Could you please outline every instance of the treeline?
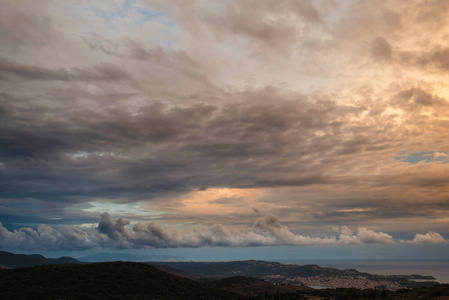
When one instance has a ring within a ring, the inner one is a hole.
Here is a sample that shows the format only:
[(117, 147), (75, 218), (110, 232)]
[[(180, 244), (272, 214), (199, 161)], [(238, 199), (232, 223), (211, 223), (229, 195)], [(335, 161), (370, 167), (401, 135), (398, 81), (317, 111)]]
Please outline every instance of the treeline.
[(109, 263), (98, 263), (77, 265), (73, 264), (47, 265), (29, 268), (24, 268), (5, 270), (0, 270), (0, 299), (126, 299), (240, 299), (238, 295), (222, 290), (214, 290), (205, 285), (188, 279), (177, 277), (147, 264), (127, 262), (113, 262)]
[(305, 293), (298, 292), (294, 293), (286, 293), (282, 294), (278, 293), (269, 293), (261, 294), (251, 298), (252, 299), (265, 300), (308, 300), (312, 299), (333, 300), (408, 300), (415, 299), (424, 300), (449, 299), (449, 284), (443, 284), (431, 287), (423, 287), (415, 290), (405, 289), (393, 291), (374, 289), (367, 289), (363, 290), (352, 288), (325, 289), (309, 291)]

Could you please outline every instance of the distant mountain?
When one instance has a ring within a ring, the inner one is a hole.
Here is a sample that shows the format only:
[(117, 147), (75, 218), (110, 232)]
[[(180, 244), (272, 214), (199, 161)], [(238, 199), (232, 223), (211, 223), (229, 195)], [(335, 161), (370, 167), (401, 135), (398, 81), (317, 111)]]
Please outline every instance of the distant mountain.
[[(411, 275), (377, 275), (360, 272), (354, 269), (341, 270), (333, 268), (326, 268), (315, 265), (306, 265), (284, 264), (276, 262), (251, 260), (247, 261), (209, 262), (150, 262), (154, 265), (165, 265), (193, 275), (212, 278), (222, 278), (234, 276), (250, 276), (262, 279), (279, 284), (302, 284), (315, 286), (316, 285), (332, 287), (350, 287), (367, 288), (374, 287), (395, 290), (403, 288), (412, 288), (436, 285), (435, 278), (431, 276)], [(429, 280), (428, 282), (415, 282), (414, 279)]]
[(177, 256), (163, 255), (143, 255), (124, 253), (97, 253), (90, 255), (79, 258), (80, 261), (85, 262), (101, 262), (124, 261), (143, 262), (148, 261), (172, 261), (185, 260), (185, 258)]
[[(276, 262), (252, 260), (246, 261), (209, 262), (195, 262), (191, 261), (177, 262), (150, 262), (155, 265), (160, 264), (169, 266), (191, 274), (206, 277), (223, 278), (233, 276), (251, 276), (259, 278), (275, 275), (290, 276), (318, 276), (324, 273), (328, 275), (341, 275), (343, 272), (348, 275), (358, 275), (363, 274), (354, 269), (346, 270), (340, 270), (332, 268), (324, 268), (317, 265), (304, 265), (284, 264)], [(362, 273), (368, 275), (370, 274)]]
[(80, 264), (80, 261), (70, 257), (52, 258), (47, 258), (41, 255), (37, 254), (30, 255), (20, 254), (15, 254), (8, 252), (4, 251), (0, 251), (0, 264), (2, 269), (6, 267), (13, 268), (30, 267), (42, 265), (55, 264)]
[(206, 284), (175, 276), (144, 263), (126, 262), (109, 262), (107, 263), (52, 265), (6, 270), (0, 270), (0, 299), (7, 299), (131, 299), (242, 299), (240, 295), (224, 290), (211, 287)]

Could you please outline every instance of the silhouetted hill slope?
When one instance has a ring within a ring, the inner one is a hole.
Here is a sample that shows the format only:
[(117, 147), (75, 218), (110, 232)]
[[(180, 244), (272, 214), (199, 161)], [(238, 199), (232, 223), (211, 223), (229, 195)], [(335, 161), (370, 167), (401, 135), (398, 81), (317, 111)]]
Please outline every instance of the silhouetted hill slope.
[(222, 289), (236, 293), (245, 296), (251, 296), (262, 295), (271, 294), (269, 295), (278, 294), (291, 294), (300, 291), (303, 293), (314, 289), (305, 286), (285, 285), (276, 285), (260, 279), (254, 277), (246, 276), (234, 276), (232, 277), (228, 277), (223, 279), (215, 280), (205, 283), (210, 287), (217, 289)]
[(151, 265), (155, 267), (160, 270), (164, 271), (176, 276), (186, 278), (197, 281), (201, 281), (202, 280), (207, 279), (207, 278), (200, 276), (191, 274), (172, 267), (170, 266), (159, 264), (154, 264), (148, 263)]
[(106, 263), (55, 265), (48, 265), (35, 267), (6, 270), (0, 270), (0, 284), (1, 290), (0, 299), (213, 299), (239, 299), (238, 295), (222, 290), (214, 289), (200, 283), (187, 279), (175, 276), (147, 264), (128, 262), (112, 262)]
[(73, 258), (69, 257), (63, 257), (55, 259), (51, 258), (45, 258), (44, 256), (37, 254), (30, 255), (20, 254), (15, 254), (8, 252), (4, 251), (0, 251), (0, 265), (15, 268), (26, 267), (30, 267), (42, 265), (53, 264), (80, 264), (81, 262)]
[[(370, 289), (365, 289), (363, 290), (352, 288), (323, 289), (310, 291), (306, 292), (309, 296), (322, 297), (321, 299), (332, 299), (359, 300), (376, 299), (380, 300), (384, 299), (399, 300), (413, 300), (417, 299), (424, 300), (438, 300), (449, 299), (449, 284), (443, 284), (430, 287), (423, 287), (415, 290), (405, 289), (394, 291)], [(285, 299), (296, 299), (294, 298), (284, 298)]]

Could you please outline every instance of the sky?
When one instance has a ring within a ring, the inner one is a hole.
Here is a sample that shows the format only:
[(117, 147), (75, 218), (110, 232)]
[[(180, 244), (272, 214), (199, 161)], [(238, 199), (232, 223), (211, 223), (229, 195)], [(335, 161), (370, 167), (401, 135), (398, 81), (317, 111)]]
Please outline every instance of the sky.
[(440, 0), (314, 0), (222, 0), (152, 0), (100, 1), (0, 0), (0, 249), (16, 252), (83, 253), (106, 251), (139, 251), (143, 253), (169, 253), (197, 259), (269, 257), (310, 258), (330, 258), (449, 259), (449, 84), (449, 1)]

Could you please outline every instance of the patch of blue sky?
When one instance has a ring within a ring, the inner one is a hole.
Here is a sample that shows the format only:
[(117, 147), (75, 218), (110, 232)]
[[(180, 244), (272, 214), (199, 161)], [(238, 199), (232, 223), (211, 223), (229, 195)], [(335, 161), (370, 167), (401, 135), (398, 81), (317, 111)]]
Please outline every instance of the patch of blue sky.
[(119, 17), (125, 17), (130, 10), (135, 0), (127, 0), (122, 3), (117, 9), (112, 10), (108, 10), (102, 9), (96, 6), (93, 6), (93, 10), (96, 16), (108, 21), (113, 20)]
[(143, 209), (141, 203), (113, 203), (108, 201), (107, 199), (103, 200), (98, 200), (90, 202), (89, 201), (89, 205), (83, 204), (86, 206), (80, 210), (86, 212), (95, 213), (100, 215), (106, 212), (112, 215), (118, 215), (122, 216), (126, 214), (128, 218), (131, 218), (131, 224), (133, 224), (132, 216), (138, 217), (148, 217), (152, 219), (159, 218), (159, 216), (162, 212), (155, 211), (151, 211), (147, 209)]
[(146, 22), (149, 21), (157, 21), (162, 24), (166, 27), (170, 28), (174, 28), (176, 25), (175, 23), (166, 17), (164, 13), (157, 11), (148, 9), (148, 8), (137, 7), (136, 6), (135, 11), (144, 17), (140, 19), (135, 21), (137, 24), (142, 25)]
[(408, 162), (408, 163), (415, 164), (423, 161), (427, 163), (435, 162), (448, 163), (449, 163), (449, 160), (448, 151), (426, 151), (428, 152), (408, 153), (409, 154), (402, 152), (397, 154), (399, 155), (393, 158), (397, 161)]
[(175, 23), (171, 21), (166, 17), (164, 13), (144, 7), (135, 2), (137, 0), (127, 0), (122, 3), (114, 7), (114, 9), (103, 9), (99, 7), (94, 5), (92, 9), (95, 15), (107, 21), (113, 21), (118, 18), (123, 18), (128, 16), (133, 13), (137, 13), (140, 17), (136, 18), (133, 18), (133, 22), (139, 25), (142, 25), (149, 21), (156, 21), (162, 24), (166, 27), (171, 28), (175, 28)]

